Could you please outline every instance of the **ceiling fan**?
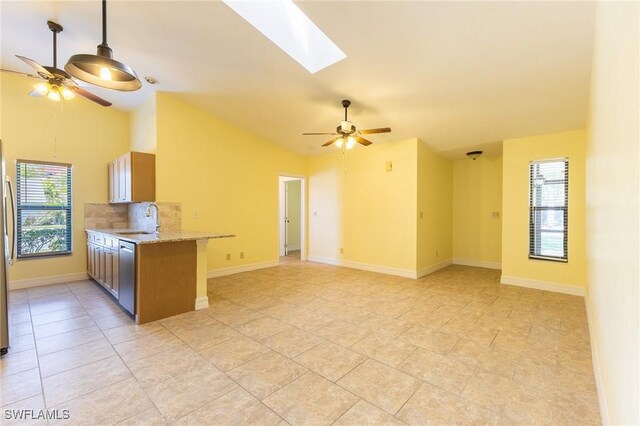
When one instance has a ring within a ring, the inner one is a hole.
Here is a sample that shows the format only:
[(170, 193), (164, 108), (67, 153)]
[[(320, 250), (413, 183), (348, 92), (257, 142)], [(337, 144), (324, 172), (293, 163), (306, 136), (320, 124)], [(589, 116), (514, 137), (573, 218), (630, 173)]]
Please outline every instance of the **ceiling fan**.
[(355, 125), (347, 120), (347, 110), (351, 103), (349, 100), (343, 100), (342, 105), (344, 109), (344, 119), (336, 129), (336, 133), (303, 133), (303, 135), (331, 135), (338, 136), (321, 145), (324, 147), (334, 144), (339, 148), (346, 147), (346, 149), (350, 149), (354, 146), (356, 142), (366, 146), (372, 144), (372, 142), (360, 136), (363, 135), (382, 133), (388, 133), (392, 131), (389, 127), (383, 128), (367, 129), (358, 131)]
[(77, 94), (106, 107), (113, 105), (111, 103), (78, 86), (78, 85), (66, 71), (57, 68), (57, 34), (63, 31), (62, 26), (52, 21), (47, 21), (47, 25), (53, 34), (53, 66), (42, 66), (35, 61), (31, 59), (18, 55), (15, 56), (37, 71), (37, 75), (30, 74), (9, 70), (3, 70), (1, 71), (16, 73), (40, 80), (42, 81), (35, 85), (33, 90), (29, 95), (36, 96), (46, 96), (53, 101), (68, 100), (73, 98)]

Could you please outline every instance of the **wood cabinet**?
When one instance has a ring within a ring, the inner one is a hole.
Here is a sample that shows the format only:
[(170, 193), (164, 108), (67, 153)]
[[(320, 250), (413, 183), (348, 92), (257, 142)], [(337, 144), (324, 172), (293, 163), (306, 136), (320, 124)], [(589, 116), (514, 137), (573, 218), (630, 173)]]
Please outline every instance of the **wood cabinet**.
[(155, 201), (155, 155), (146, 153), (136, 152), (129, 152), (119, 157), (108, 164), (109, 200), (110, 203), (125, 203), (136, 202)]
[(96, 233), (88, 233), (87, 246), (87, 271), (90, 276), (104, 287), (108, 291), (117, 298), (119, 290), (119, 269), (118, 246), (119, 240)]

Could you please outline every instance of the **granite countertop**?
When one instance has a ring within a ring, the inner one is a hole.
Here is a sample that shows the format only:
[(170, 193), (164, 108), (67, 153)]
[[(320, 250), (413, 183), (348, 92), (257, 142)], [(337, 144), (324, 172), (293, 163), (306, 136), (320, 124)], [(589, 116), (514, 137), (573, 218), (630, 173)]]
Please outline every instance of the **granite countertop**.
[(86, 229), (85, 232), (91, 232), (98, 233), (121, 240), (127, 241), (138, 244), (158, 243), (207, 239), (226, 238), (235, 237), (235, 234), (229, 234), (209, 232), (190, 231), (186, 230), (174, 231), (162, 231), (157, 234), (153, 232), (149, 233), (145, 231), (127, 228), (122, 228), (118, 229)]

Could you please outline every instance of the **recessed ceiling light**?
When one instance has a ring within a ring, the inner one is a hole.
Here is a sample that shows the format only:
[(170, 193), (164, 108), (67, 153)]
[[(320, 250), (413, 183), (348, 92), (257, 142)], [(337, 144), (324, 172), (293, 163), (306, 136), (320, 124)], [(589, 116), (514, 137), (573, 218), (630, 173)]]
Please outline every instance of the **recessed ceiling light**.
[(226, 4), (311, 73), (319, 71), (345, 58), (345, 54), (290, 0), (257, 1), (223, 0)]
[(145, 76), (144, 78), (147, 83), (154, 85), (158, 84), (158, 80), (156, 78), (149, 76)]

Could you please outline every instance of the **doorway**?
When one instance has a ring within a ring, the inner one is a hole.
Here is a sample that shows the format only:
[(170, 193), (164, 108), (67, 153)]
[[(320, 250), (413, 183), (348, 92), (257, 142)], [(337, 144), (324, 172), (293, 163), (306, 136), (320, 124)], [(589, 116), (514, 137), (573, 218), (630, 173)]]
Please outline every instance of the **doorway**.
[(305, 227), (305, 196), (304, 192), (305, 186), (305, 181), (303, 177), (289, 176), (279, 176), (279, 183), (280, 192), (279, 203), (279, 228), (280, 232), (279, 245), (279, 254), (281, 258), (292, 259), (306, 260)]

